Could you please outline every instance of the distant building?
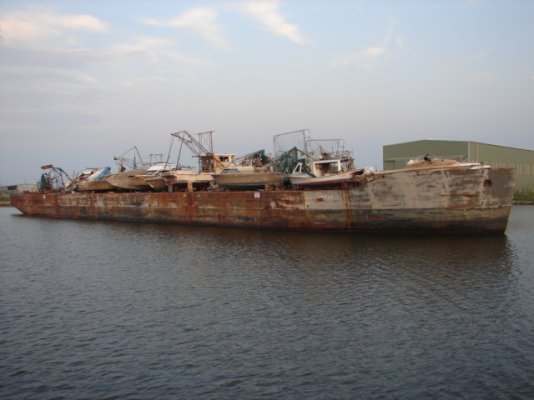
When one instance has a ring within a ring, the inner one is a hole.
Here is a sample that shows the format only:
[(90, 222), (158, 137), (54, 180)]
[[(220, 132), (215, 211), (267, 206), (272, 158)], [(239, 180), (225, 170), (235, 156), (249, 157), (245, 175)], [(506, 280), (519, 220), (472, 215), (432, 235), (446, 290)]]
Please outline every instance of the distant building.
[(15, 190), (20, 191), (37, 192), (38, 190), (37, 185), (35, 184), (19, 184), (17, 185)]
[(442, 158), (455, 159), (460, 161), (479, 162), (496, 167), (514, 167), (516, 172), (516, 191), (534, 191), (534, 151), (470, 141), (425, 140), (408, 142), (383, 146), (383, 166), (384, 170), (401, 168), (405, 166), (407, 161), (425, 154), (430, 154), (436, 157)]
[(17, 185), (0, 186), (0, 191), (8, 191), (13, 192), (17, 191), (22, 192), (37, 192), (38, 190), (37, 185), (35, 184), (19, 184)]

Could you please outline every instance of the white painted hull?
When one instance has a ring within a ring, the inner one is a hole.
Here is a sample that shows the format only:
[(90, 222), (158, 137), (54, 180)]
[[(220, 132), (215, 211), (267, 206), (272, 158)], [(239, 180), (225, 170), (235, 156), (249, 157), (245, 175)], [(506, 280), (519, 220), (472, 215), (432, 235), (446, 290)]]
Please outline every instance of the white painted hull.
[(348, 183), (353, 182), (353, 178), (357, 171), (352, 170), (347, 172), (319, 177), (317, 177), (307, 174), (294, 174), (289, 176), (289, 179), (293, 187), (298, 188), (319, 187), (341, 185), (344, 183)]

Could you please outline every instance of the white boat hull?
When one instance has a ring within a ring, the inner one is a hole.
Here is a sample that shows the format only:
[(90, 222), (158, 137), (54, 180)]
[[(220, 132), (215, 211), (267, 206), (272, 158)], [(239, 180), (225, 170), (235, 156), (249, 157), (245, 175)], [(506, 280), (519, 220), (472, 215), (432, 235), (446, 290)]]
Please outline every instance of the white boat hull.
[(346, 172), (318, 177), (314, 176), (305, 173), (299, 174), (293, 174), (288, 177), (293, 187), (298, 188), (318, 187), (331, 186), (341, 185), (347, 183), (353, 182), (353, 178), (356, 173), (356, 170)]
[(213, 176), (217, 185), (222, 188), (251, 189), (264, 188), (268, 186), (276, 187), (281, 185), (283, 180), (283, 175), (273, 172), (239, 172), (235, 173), (230, 173), (214, 174)]

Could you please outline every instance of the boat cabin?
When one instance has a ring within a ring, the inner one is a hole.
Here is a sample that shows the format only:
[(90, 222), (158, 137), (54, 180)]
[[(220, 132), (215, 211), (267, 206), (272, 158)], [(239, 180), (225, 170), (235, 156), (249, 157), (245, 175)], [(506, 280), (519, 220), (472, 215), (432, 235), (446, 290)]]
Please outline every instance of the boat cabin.
[(167, 172), (176, 168), (176, 165), (172, 163), (168, 163), (162, 162), (161, 163), (157, 163), (148, 168), (144, 175), (148, 175), (150, 176), (155, 175), (159, 175), (160, 173)]
[(293, 171), (294, 174), (310, 173), (315, 176), (319, 177), (340, 174), (354, 169), (353, 163), (352, 159), (348, 158), (344, 158), (340, 159), (322, 159), (317, 161), (313, 161), (308, 169), (304, 162), (299, 162), (296, 166)]
[(206, 155), (199, 156), (200, 162), (200, 172), (213, 172), (218, 173), (224, 169), (235, 165), (236, 154), (228, 153), (210, 153)]

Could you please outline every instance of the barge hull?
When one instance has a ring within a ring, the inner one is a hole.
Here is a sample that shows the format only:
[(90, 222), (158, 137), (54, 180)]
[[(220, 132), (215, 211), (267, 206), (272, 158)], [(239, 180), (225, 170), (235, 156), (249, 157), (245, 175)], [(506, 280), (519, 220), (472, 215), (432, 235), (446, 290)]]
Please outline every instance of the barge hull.
[(13, 195), (11, 199), (13, 205), (26, 215), (44, 217), (101, 220), (126, 220), (131, 221), (269, 229), (360, 232), (417, 233), (501, 233), (505, 231), (512, 203), (513, 187), (513, 171), (509, 169), (480, 169), (476, 170), (408, 171), (397, 174), (384, 173), (378, 174), (365, 183), (349, 189), (316, 190), (234, 191), (212, 192), (208, 191), (159, 193), (153, 192), (109, 193), (28, 193)]

